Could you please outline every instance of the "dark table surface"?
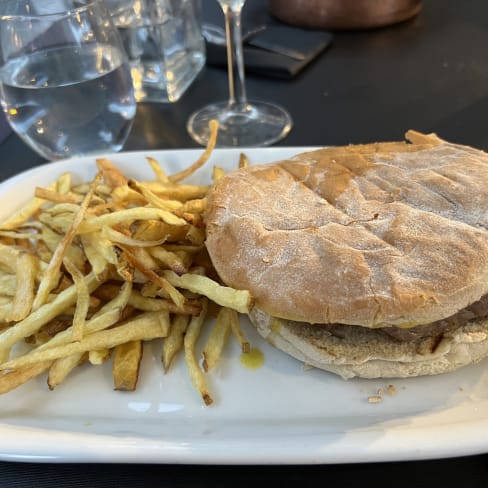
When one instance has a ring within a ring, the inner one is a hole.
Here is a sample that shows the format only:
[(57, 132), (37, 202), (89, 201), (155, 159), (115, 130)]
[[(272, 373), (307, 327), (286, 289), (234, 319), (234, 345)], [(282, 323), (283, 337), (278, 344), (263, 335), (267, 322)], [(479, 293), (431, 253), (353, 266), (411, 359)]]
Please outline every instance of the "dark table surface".
[[(484, 125), (488, 112), (488, 3), (484, 0), (425, 0), (423, 12), (415, 19), (399, 25), (371, 31), (336, 33), (332, 47), (292, 80), (280, 80), (248, 75), (247, 85), (249, 96), (278, 102), (287, 107), (294, 120), (294, 129), (280, 145), (329, 145), (398, 139), (410, 128), (428, 132), (434, 131), (446, 139), (488, 150), (488, 131)], [(291, 485), (312, 486), (323, 484), (330, 486), (406, 486), (488, 487), (488, 454), (468, 457), (425, 461), (353, 465), (289, 466), (258, 466), (85, 465), (64, 464), (0, 463), (0, 488), (28, 486), (42, 487), (59, 486), (87, 487), (216, 486)], [(140, 104), (133, 129), (126, 144), (126, 150), (196, 147), (185, 131), (185, 124), (191, 112), (209, 101), (224, 99), (228, 95), (225, 71), (207, 66), (180, 102), (173, 105)], [(0, 180), (23, 170), (43, 162), (12, 133), (0, 145)], [(246, 23), (266, 19), (265, 2), (249, 0), (245, 10)], [(214, 1), (203, 0), (206, 15), (221, 19)], [(480, 436), (487, 436), (488, 432), (480, 432)]]

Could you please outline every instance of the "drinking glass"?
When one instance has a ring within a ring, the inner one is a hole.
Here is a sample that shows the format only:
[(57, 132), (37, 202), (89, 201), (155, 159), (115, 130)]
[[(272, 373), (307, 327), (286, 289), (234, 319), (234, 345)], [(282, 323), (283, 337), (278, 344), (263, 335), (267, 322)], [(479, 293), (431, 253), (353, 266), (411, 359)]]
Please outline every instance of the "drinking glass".
[(269, 102), (247, 99), (244, 70), (241, 20), (241, 12), (246, 0), (218, 0), (225, 16), (229, 89), (229, 97), (228, 101), (211, 104), (204, 107), (193, 114), (190, 118), (187, 125), (188, 132), (194, 140), (203, 145), (207, 143), (209, 136), (209, 120), (216, 119), (219, 123), (219, 130), (217, 142), (217, 146), (221, 147), (244, 146), (263, 146), (271, 144), (285, 137), (291, 129), (292, 123), (290, 115), (281, 107)]
[(0, 4), (0, 100), (8, 121), (15, 132), (31, 147), (46, 159), (53, 160), (78, 155), (117, 151), (121, 149), (130, 130), (136, 107), (128, 63), (118, 33), (102, 0), (55, 0), (50, 2), (37, 0), (3, 0)]
[(199, 20), (200, 0), (104, 0), (119, 31), (130, 63), (136, 99), (139, 102), (176, 102), (193, 82), (205, 64), (205, 46)]

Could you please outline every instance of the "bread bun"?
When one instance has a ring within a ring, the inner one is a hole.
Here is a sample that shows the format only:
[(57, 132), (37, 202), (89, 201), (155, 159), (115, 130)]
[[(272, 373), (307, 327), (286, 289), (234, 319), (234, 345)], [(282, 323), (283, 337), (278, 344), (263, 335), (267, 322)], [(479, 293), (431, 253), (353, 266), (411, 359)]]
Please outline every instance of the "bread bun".
[(488, 318), (472, 320), (459, 328), (440, 337), (431, 337), (421, 338), (411, 341), (399, 342), (381, 331), (357, 326), (342, 326), (340, 336), (331, 334), (326, 328), (274, 318), (258, 309), (254, 309), (250, 316), (259, 333), (271, 344), (306, 364), (335, 373), (346, 379), (354, 377), (373, 378), (392, 378), (439, 374), (449, 372), (470, 364), (475, 363), (488, 356)]
[(373, 328), (391, 325), (410, 327), (448, 317), (488, 293), (488, 154), (471, 148), (447, 143), (435, 137), (409, 132), (410, 143), (384, 143), (327, 148), (304, 153), (285, 161), (243, 169), (225, 176), (215, 187), (209, 197), (207, 215), (207, 247), (214, 266), (225, 283), (236, 288), (249, 290), (255, 298), (257, 308), (273, 316), (297, 322), (354, 324)]

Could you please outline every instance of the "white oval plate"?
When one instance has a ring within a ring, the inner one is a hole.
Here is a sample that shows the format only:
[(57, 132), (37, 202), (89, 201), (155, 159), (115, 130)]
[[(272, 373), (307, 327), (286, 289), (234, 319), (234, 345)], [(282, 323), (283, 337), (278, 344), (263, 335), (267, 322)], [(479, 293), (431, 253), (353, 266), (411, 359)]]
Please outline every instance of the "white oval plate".
[[(289, 463), (334, 463), (424, 459), (481, 453), (488, 451), (488, 365), (486, 361), (451, 374), (404, 380), (343, 380), (331, 374), (315, 370), (304, 370), (300, 363), (266, 344), (243, 317), (245, 330), (254, 345), (263, 351), (266, 360), (260, 369), (251, 371), (240, 365), (238, 347), (231, 341), (222, 362), (208, 378), (216, 403), (210, 407), (204, 407), (189, 381), (184, 361), (180, 358), (168, 374), (163, 374), (160, 364), (160, 344), (156, 342), (146, 346), (138, 387), (135, 393), (114, 392), (109, 364), (99, 367), (80, 367), (54, 392), (48, 390), (43, 376), (0, 398), (0, 460), (62, 462), (217, 463), (248, 464)], [(95, 174), (94, 157), (67, 160), (41, 166), (13, 178), (0, 185), (0, 219), (8, 216), (32, 195), (35, 186), (49, 183), (63, 172), (71, 171), (77, 181), (85, 181)], [(200, 150), (123, 153), (107, 156), (130, 176), (149, 179), (152, 175), (144, 157), (153, 155), (170, 173), (190, 164), (201, 154)], [(236, 167), (239, 150), (216, 150), (208, 164), (189, 180), (195, 182), (208, 182), (214, 163), (229, 169)], [(306, 148), (246, 149), (252, 163), (268, 162), (301, 152)], [(397, 391), (395, 397), (385, 394), (383, 403), (371, 404), (366, 400), (380, 388), (386, 389), (391, 382)]]

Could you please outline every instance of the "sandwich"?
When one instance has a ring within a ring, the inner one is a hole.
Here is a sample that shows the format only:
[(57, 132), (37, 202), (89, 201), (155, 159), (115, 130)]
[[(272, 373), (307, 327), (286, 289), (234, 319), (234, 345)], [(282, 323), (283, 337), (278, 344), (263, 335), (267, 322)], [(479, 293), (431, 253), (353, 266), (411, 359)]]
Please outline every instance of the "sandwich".
[(488, 154), (470, 147), (448, 143), (435, 136), (408, 131), (406, 141), (322, 148), (270, 164), (252, 166), (229, 173), (216, 184), (209, 195), (206, 216), (207, 235), (206, 246), (214, 267), (225, 284), (250, 291), (256, 301), (249, 318), (268, 342), (306, 364), (335, 373), (343, 377), (387, 378), (419, 376), (449, 372), (488, 357)]

